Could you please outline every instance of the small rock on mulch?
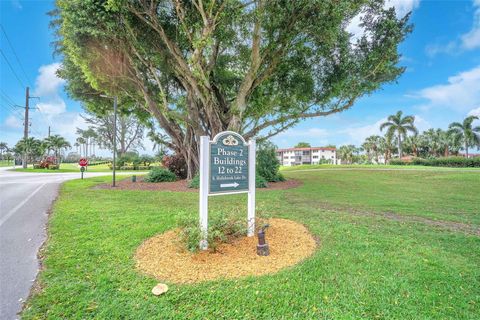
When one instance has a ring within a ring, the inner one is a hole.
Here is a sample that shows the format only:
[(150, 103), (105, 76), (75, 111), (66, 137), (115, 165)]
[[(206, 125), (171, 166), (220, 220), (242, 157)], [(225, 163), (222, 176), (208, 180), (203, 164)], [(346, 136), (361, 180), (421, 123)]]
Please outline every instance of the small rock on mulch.
[[(115, 189), (124, 190), (138, 190), (163, 191), (186, 192), (198, 192), (198, 189), (190, 188), (188, 186), (188, 180), (179, 180), (174, 182), (170, 182), (152, 183), (143, 181), (143, 177), (137, 177), (137, 182), (132, 182), (131, 179), (125, 179), (117, 182)], [(268, 188), (257, 188), (257, 190), (281, 190), (293, 188), (300, 186), (301, 182), (297, 180), (290, 179), (285, 181), (279, 182), (268, 182)], [(101, 184), (94, 187), (96, 189), (113, 189), (112, 184)]]

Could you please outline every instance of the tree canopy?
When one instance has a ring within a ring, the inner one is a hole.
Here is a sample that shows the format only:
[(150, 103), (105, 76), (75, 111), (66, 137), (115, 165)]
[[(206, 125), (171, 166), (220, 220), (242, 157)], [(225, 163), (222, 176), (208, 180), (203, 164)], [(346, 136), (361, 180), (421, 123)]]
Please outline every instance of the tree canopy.
[[(399, 60), (398, 45), (412, 28), (408, 24), (408, 16), (397, 18), (394, 8), (385, 9), (382, 1), (318, 0), (274, 1), (207, 0), (57, 0), (52, 23), (58, 37), (56, 48), (63, 56), (63, 66), (59, 75), (67, 81), (67, 89), (73, 97), (83, 101), (89, 110), (103, 112), (110, 108), (111, 101), (101, 98), (100, 94), (117, 95), (128, 112), (134, 112), (144, 118), (153, 117), (169, 137), (168, 146), (186, 158), (190, 177), (198, 166), (197, 144), (199, 136), (206, 135), (212, 136), (226, 129), (239, 132), (246, 138), (268, 138), (293, 126), (303, 119), (328, 115), (348, 109), (361, 97), (380, 88), (382, 84), (394, 81), (405, 70), (397, 65)], [(363, 35), (355, 38), (345, 30), (351, 19), (360, 14), (362, 18)]]
[(311, 147), (310, 143), (306, 142), (298, 142), (295, 146), (295, 148), (309, 148)]

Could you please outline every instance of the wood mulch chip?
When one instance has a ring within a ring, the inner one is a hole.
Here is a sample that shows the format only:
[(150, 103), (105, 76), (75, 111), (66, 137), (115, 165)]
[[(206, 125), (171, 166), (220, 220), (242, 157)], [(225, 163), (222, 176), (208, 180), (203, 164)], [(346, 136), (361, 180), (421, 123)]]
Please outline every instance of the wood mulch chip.
[[(168, 182), (154, 183), (144, 182), (142, 177), (137, 177), (137, 182), (131, 182), (131, 179), (129, 178), (119, 181), (117, 181), (115, 189), (124, 190), (139, 190), (162, 191), (187, 192), (198, 192), (198, 189), (190, 188), (188, 186), (188, 180), (180, 180), (173, 182)], [(291, 179), (281, 182), (268, 182), (268, 188), (257, 188), (257, 190), (280, 190), (294, 188), (300, 186), (302, 183), (298, 180)], [(94, 189), (113, 189), (111, 184), (101, 184), (94, 187)]]
[(305, 226), (294, 221), (283, 219), (269, 219), (270, 226), (266, 232), (266, 239), (270, 249), (270, 256), (257, 256), (256, 251), (257, 237), (244, 237), (237, 239), (233, 242), (219, 245), (216, 252), (204, 251), (196, 253), (189, 252), (180, 242), (178, 229), (169, 231), (146, 240), (137, 250), (135, 256), (137, 269), (162, 281), (174, 283), (194, 283), (219, 279), (239, 278), (253, 275), (257, 276), (274, 273), (284, 268), (297, 264), (313, 254), (316, 249), (316, 242)]

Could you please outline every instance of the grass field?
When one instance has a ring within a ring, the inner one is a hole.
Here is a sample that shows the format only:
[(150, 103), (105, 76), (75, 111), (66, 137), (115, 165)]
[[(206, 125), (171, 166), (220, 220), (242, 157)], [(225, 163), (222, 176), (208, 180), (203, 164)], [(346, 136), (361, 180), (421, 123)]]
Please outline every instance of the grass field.
[[(294, 267), (273, 275), (235, 280), (223, 280), (194, 285), (170, 285), (169, 293), (159, 298), (149, 292), (158, 281), (136, 272), (133, 252), (145, 239), (175, 226), (178, 218), (188, 215), (197, 216), (198, 195), (194, 193), (104, 190), (89, 189), (95, 184), (109, 179), (102, 177), (68, 182), (63, 187), (50, 219), (48, 242), (43, 252), (44, 268), (39, 277), (40, 290), (30, 298), (22, 319), (356, 319), (477, 319), (480, 312), (480, 236), (475, 234), (480, 226), (480, 172), (442, 171), (370, 171), (352, 170), (338, 171), (319, 170), (307, 172), (283, 171), (287, 177), (303, 180), (300, 188), (280, 191), (258, 191), (257, 196), (257, 211), (279, 217), (293, 219), (306, 225), (320, 240), (319, 248), (313, 257)], [(210, 197), (211, 212), (218, 213), (246, 207), (246, 195)]]
[(403, 165), (360, 165), (356, 164), (350, 165), (339, 165), (325, 164), (317, 165), (305, 164), (307, 165), (285, 166), (280, 167), (280, 171), (290, 171), (309, 170), (316, 169), (314, 170), (329, 169), (329, 170), (336, 169), (340, 170), (345, 169), (359, 169), (382, 170), (391, 170), (395, 169), (410, 170), (432, 170), (436, 171), (441, 170), (480, 170), (480, 168), (472, 167), (459, 168), (449, 167), (436, 167), (432, 166), (410, 165), (407, 166)]
[[(25, 169), (21, 168), (21, 166), (15, 169), (15, 171), (24, 172), (36, 172), (47, 173), (70, 172), (80, 172), (80, 167), (75, 163), (61, 163), (60, 168), (56, 170), (40, 169), (33, 169), (33, 165), (29, 165), (27, 169)], [(107, 172), (111, 171), (108, 166), (108, 164), (102, 164), (100, 165), (92, 166), (88, 166), (88, 171), (91, 172)]]

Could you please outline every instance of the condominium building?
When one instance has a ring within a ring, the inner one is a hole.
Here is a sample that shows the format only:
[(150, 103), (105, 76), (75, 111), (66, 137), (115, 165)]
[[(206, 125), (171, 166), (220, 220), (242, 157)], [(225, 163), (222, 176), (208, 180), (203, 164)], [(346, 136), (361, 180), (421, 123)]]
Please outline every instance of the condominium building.
[(337, 164), (336, 148), (318, 147), (310, 147), (308, 148), (299, 148), (277, 149), (277, 158), (282, 166), (288, 166), (306, 164), (315, 164), (326, 163)]

